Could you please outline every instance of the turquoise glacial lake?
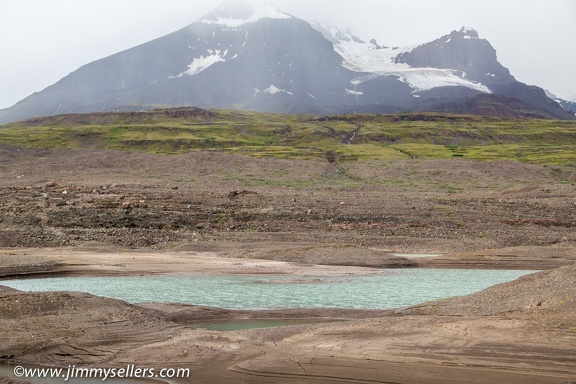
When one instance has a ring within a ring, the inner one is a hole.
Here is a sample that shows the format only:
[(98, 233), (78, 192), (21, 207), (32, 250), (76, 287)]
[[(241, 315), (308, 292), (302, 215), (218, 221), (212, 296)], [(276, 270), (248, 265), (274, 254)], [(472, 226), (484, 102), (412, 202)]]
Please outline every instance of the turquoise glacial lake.
[(264, 275), (216, 275), (212, 276), (180, 275), (162, 275), (118, 277), (60, 277), (6, 280), (0, 280), (0, 284), (26, 291), (79, 291), (124, 300), (131, 303), (156, 302), (181, 303), (235, 309), (310, 308), (330, 307), (341, 308), (385, 309), (406, 306), (443, 298), (470, 294), (496, 284), (507, 282), (534, 271), (505, 270), (415, 269), (390, 269), (377, 274), (361, 276), (315, 277)]

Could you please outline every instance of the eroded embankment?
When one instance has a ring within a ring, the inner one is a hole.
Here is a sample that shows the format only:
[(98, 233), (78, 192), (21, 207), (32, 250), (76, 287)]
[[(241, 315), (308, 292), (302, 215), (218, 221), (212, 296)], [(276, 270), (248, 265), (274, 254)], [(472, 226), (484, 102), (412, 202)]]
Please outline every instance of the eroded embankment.
[[(391, 382), (408, 382), (451, 383), (468, 382), (489, 383), (498, 378), (510, 383), (558, 383), (568, 382), (576, 376), (572, 356), (576, 356), (576, 266), (572, 265), (534, 274), (469, 295), (397, 310), (371, 314), (368, 318), (340, 322), (227, 332), (206, 331), (182, 325), (202, 318), (202, 312), (212, 319), (222, 316), (235, 317), (233, 312), (220, 313), (212, 309), (156, 305), (145, 308), (110, 299), (72, 292), (26, 293), (4, 288), (0, 290), (1, 346), (0, 355), (4, 361), (53, 364), (101, 364), (115, 367), (131, 361), (144, 366), (187, 366), (193, 368), (193, 381), (211, 383), (239, 382), (254, 383), (274, 381), (289, 382)], [(269, 316), (293, 316), (280, 311)], [(336, 317), (341, 313), (328, 311), (325, 316)], [(246, 313), (239, 313), (237, 317), (246, 317)]]

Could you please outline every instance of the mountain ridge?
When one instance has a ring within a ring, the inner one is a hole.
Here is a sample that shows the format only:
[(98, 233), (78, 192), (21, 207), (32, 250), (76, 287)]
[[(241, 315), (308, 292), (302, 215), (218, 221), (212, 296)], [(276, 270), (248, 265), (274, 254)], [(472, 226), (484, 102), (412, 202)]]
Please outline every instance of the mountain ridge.
[(446, 106), (480, 95), (500, 94), (506, 98), (493, 97), (493, 102), (505, 102), (509, 97), (536, 111), (528, 115), (543, 118), (571, 119), (576, 117), (548, 97), (543, 91), (516, 81), (509, 71), (498, 62), (494, 48), (473, 29), (464, 28), (427, 43), (405, 48), (380, 46), (374, 40), (367, 43), (352, 34), (333, 27), (306, 21), (285, 13), (270, 5), (255, 11), (242, 1), (228, 1), (198, 20), (179, 30), (151, 41), (84, 65), (56, 83), (0, 112), (0, 123), (53, 114), (110, 111), (132, 111), (162, 107), (190, 106), (290, 113), (310, 113), (353, 112), (357, 109), (373, 107), (388, 112), (422, 111), (441, 102)]

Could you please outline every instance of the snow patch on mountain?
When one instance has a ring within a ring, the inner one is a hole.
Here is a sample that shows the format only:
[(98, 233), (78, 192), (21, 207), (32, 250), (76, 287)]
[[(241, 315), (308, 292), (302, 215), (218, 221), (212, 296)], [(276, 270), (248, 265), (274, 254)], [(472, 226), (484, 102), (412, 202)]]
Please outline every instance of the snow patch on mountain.
[(287, 19), (293, 17), (281, 11), (274, 6), (269, 4), (253, 11), (252, 15), (246, 18), (216, 17), (215, 20), (207, 18), (201, 19), (200, 22), (207, 24), (214, 24), (232, 28), (241, 26), (248, 23), (252, 23), (264, 18), (277, 19)]
[(293, 93), (289, 91), (283, 90), (285, 89), (280, 89), (273, 85), (270, 85), (268, 88), (262, 91), (264, 93), (272, 94), (273, 95), (277, 93), (282, 92), (292, 95)]
[(223, 52), (222, 54), (220, 50), (208, 50), (209, 56), (200, 56), (199, 58), (195, 58), (189, 66), (187, 70), (179, 74), (178, 77), (181, 77), (185, 74), (191, 76), (195, 75), (203, 71), (218, 62), (225, 62), (224, 57), (228, 51)]
[(479, 38), (478, 33), (475, 29), (468, 27), (462, 27), (459, 32), (463, 34), (464, 34), (464, 39), (477, 39)]
[(428, 68), (412, 68), (398, 72), (392, 74), (394, 74), (407, 83), (416, 91), (421, 91), (428, 90), (439, 87), (452, 86), (461, 86), (466, 87), (485, 93), (492, 93), (490, 89), (481, 84), (470, 81), (457, 75), (455, 71), (442, 69)]
[[(402, 47), (382, 47), (372, 42), (366, 43), (350, 33), (342, 31), (335, 27), (326, 24), (314, 22), (310, 24), (333, 43), (336, 51), (343, 59), (342, 65), (346, 68), (355, 72), (368, 73), (380, 76), (395, 76), (407, 83), (416, 91), (428, 90), (433, 88), (447, 86), (464, 86), (485, 93), (492, 93), (489, 88), (481, 84), (471, 81), (460, 75), (461, 72), (448, 69), (420, 68), (414, 68), (404, 63), (395, 63), (394, 59), (400, 54), (412, 51), (418, 45)], [(351, 83), (357, 85), (375, 76), (360, 76)], [(476, 30), (463, 28), (461, 31), (471, 38), (475, 38)]]
[(359, 91), (352, 90), (348, 89), (346, 89), (346, 95), (363, 95), (363, 92)]
[(293, 95), (293, 93), (284, 89), (281, 89), (272, 84), (267, 88), (263, 90), (260, 90), (255, 88), (253, 96), (255, 96), (260, 93), (264, 93), (272, 95), (274, 95), (278, 93), (285, 93), (289, 95)]

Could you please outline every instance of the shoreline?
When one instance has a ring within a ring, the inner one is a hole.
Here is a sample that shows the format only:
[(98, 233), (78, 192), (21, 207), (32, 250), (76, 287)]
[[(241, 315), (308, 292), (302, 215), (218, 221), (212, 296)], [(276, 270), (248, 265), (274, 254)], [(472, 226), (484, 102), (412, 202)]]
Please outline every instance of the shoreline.
[[(361, 256), (364, 250), (369, 254), (365, 261), (359, 261), (349, 264), (342, 257), (316, 264), (312, 262), (303, 262), (284, 255), (279, 248), (286, 244), (265, 246), (266, 258), (259, 258), (263, 252), (233, 251), (216, 247), (211, 250), (193, 251), (152, 251), (144, 249), (132, 249), (110, 248), (106, 250), (80, 250), (61, 248), (17, 249), (0, 248), (0, 280), (23, 278), (67, 276), (112, 276), (186, 274), (231, 274), (246, 274), (320, 276), (361, 275), (378, 273), (382, 269), (413, 268), (470, 269), (546, 270), (576, 263), (576, 250), (571, 248), (535, 247), (522, 247), (471, 253), (445, 254), (423, 257), (419, 255), (412, 257), (407, 254), (396, 254), (392, 252), (379, 252), (377, 258), (370, 254), (372, 249), (355, 247), (354, 251), (358, 251)], [(269, 257), (270, 253), (274, 253), (274, 258)], [(327, 251), (329, 257), (330, 248)]]
[[(576, 369), (569, 357), (576, 355), (576, 283), (573, 278), (576, 273), (576, 264), (527, 275), (508, 283), (500, 284), (470, 295), (450, 298), (407, 307), (382, 310), (315, 308), (309, 309), (231, 310), (182, 304), (157, 303), (129, 304), (122, 301), (76, 292), (21, 292), (0, 286), (0, 312), (3, 318), (0, 327), (0, 364), (50, 364), (58, 366), (121, 367), (128, 362), (151, 367), (189, 367), (192, 373), (189, 379), (178, 379), (174, 383), (286, 383), (379, 382), (455, 384), (473, 380), (478, 383), (506, 382), (512, 384), (522, 384), (528, 381), (549, 384), (569, 382), (576, 376)], [(235, 257), (229, 253), (207, 252), (168, 252), (118, 251), (110, 252), (45, 250), (0, 251), (0, 257), (8, 255), (33, 265), (47, 265), (74, 274), (97, 273), (129, 274), (148, 273), (182, 274), (191, 271), (207, 274), (245, 273), (335, 276), (353, 273), (378, 273), (378, 268), (297, 264), (293, 262)], [(251, 321), (284, 322), (283, 326), (245, 329), (213, 330), (198, 327), (206, 323), (234, 323)]]

